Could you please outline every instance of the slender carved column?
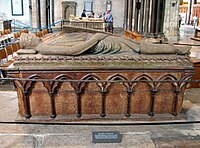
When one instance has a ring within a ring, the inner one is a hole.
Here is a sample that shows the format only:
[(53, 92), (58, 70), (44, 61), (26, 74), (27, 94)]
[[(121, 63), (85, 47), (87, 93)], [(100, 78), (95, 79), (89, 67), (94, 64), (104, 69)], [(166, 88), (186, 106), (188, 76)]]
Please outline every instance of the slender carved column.
[(51, 27), (51, 22), (50, 9), (50, 0), (46, 0), (46, 25), (47, 27), (49, 32), (52, 32)]
[(55, 103), (54, 92), (49, 92), (49, 93), (51, 100), (51, 118), (55, 118), (57, 116), (55, 107)]
[(156, 15), (156, 8), (157, 10), (156, 5), (156, 0), (152, 0), (152, 4), (151, 13), (151, 24), (150, 31), (151, 33), (155, 33), (156, 23), (156, 18), (157, 20)]
[(147, 33), (149, 32), (149, 21), (150, 7), (150, 0), (146, 0), (146, 4), (145, 13), (145, 21), (144, 32)]
[(139, 32), (142, 33), (143, 33), (143, 29), (144, 15), (144, 8), (145, 0), (141, 0), (141, 4), (140, 15), (140, 21), (139, 25), (140, 23), (139, 28)]
[(131, 113), (131, 96), (133, 91), (130, 89), (128, 90), (127, 91), (127, 110), (125, 115), (126, 117), (130, 117), (131, 116), (130, 111)]
[(40, 31), (41, 29), (41, 13), (40, 0), (37, 0), (37, 26)]
[(192, 12), (194, 1), (195, 0), (189, 0), (188, 5), (188, 14), (187, 12), (188, 16), (187, 18), (189, 19), (187, 20), (188, 22), (186, 23), (190, 24), (190, 20), (192, 20)]
[(175, 89), (174, 91), (175, 95), (174, 100), (174, 105), (172, 115), (177, 116), (177, 108), (178, 100), (178, 96), (180, 92), (178, 89)]
[(105, 117), (106, 115), (106, 109), (105, 111), (106, 105), (106, 95), (107, 91), (101, 91), (102, 99), (102, 111), (100, 115), (101, 117)]
[(129, 0), (129, 11), (128, 16), (129, 20), (128, 25), (128, 30), (132, 31), (132, 26), (133, 12), (133, 0)]
[(48, 0), (48, 25), (49, 23), (48, 29), (50, 33), (52, 33), (51, 22), (51, 16), (50, 12), (51, 14), (50, 5), (50, 0)]
[(46, 5), (46, 28), (48, 29), (49, 22), (48, 19), (48, 11), (49, 7), (48, 0), (45, 1)]
[(134, 31), (137, 32), (138, 32), (138, 22), (139, 16), (140, 4), (139, 0), (136, 0), (135, 5), (135, 10), (134, 23)]
[(51, 11), (52, 15), (51, 13), (52, 19), (51, 18), (52, 22), (52, 25), (55, 26), (55, 24), (54, 20), (55, 22), (54, 17), (54, 0), (51, 0)]
[(128, 0), (125, 0), (124, 14), (124, 29), (126, 29), (127, 31), (128, 25)]
[(157, 92), (157, 90), (153, 90), (155, 89), (151, 90), (151, 97), (150, 110), (149, 114), (150, 116), (154, 116), (154, 108), (155, 96)]
[(81, 91), (76, 91), (77, 99), (77, 113), (76, 117), (81, 117), (82, 115), (81, 101)]
[(159, 9), (160, 9), (159, 12), (160, 10), (159, 17), (160, 15), (159, 19), (160, 17), (159, 22), (159, 28), (158, 32), (162, 34), (163, 34), (163, 30), (164, 20), (164, 14), (166, 13), (161, 10), (165, 9), (165, 1), (167, 0), (161, 0), (159, 6), (160, 4)]
[(33, 22), (32, 17), (32, 0), (29, 0), (29, 19), (31, 29), (32, 27), (32, 20)]
[(161, 19), (160, 21), (161, 17), (160, 19), (160, 12), (161, 14), (160, 9), (160, 1), (162, 0), (157, 0), (157, 9), (156, 7), (157, 11), (156, 17), (157, 15), (156, 24), (155, 33), (158, 33), (159, 31), (160, 26), (159, 26)]
[(28, 119), (31, 117), (30, 105), (28, 93), (26, 90), (24, 93), (23, 91), (23, 100), (25, 111), (25, 118)]

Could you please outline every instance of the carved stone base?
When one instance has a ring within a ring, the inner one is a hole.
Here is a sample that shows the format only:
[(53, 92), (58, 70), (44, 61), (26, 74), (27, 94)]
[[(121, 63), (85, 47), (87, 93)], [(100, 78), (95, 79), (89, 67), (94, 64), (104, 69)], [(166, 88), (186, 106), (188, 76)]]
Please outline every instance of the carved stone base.
[[(157, 69), (159, 68), (153, 69), (152, 67), (143, 69), (139, 69), (131, 67), (106, 69), (106, 65), (104, 68), (84, 67), (67, 68), (67, 67), (62, 68), (56, 67), (52, 62), (52, 67), (48, 67), (44, 69), (37, 66), (30, 65), (30, 67), (23, 67), (18, 66), (10, 69), (8, 72), (9, 77), (25, 79), (23, 80), (18, 79), (14, 81), (18, 93), (19, 109), (19, 113), (23, 119), (27, 119), (38, 118), (39, 116), (41, 122), (47, 122), (55, 120), (59, 117), (59, 121), (75, 121), (94, 120), (103, 121), (107, 119), (120, 120), (132, 120), (137, 115), (147, 115), (150, 117), (156, 116), (160, 114), (169, 114), (173, 117), (177, 115), (181, 112), (185, 88), (187, 83), (181, 80), (186, 80), (190, 79), (193, 73), (193, 68), (182, 69), (177, 67), (177, 69), (168, 67)], [(45, 120), (48, 115), (49, 120)], [(159, 82), (164, 80), (168, 82)], [(22, 120), (26, 122), (27, 120)]]
[(51, 117), (47, 116), (32, 116), (31, 118), (27, 119), (19, 114), (18, 115), (16, 119), (16, 122), (24, 122), (39, 123), (37, 122), (44, 123), (50, 123), (54, 124), (58, 123), (75, 124), (119, 124), (134, 124), (139, 122), (142, 121), (142, 123), (147, 123), (151, 122), (152, 123), (163, 122), (170, 121), (168, 122), (184, 121), (186, 120), (186, 116), (185, 113), (180, 112), (177, 116), (173, 116), (170, 114), (157, 114), (152, 117), (147, 114), (134, 114), (134, 115), (129, 117), (129, 118), (126, 117), (122, 114), (111, 115), (107, 115), (105, 118), (101, 118), (96, 114), (84, 115), (84, 117), (78, 118), (76, 116), (72, 115), (59, 115), (55, 117), (57, 118), (52, 119)]

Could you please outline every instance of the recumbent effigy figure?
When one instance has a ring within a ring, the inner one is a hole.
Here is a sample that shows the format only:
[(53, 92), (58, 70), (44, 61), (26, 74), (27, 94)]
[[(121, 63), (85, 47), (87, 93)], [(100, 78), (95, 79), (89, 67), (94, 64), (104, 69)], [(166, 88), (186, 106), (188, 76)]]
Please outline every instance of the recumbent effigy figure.
[(42, 40), (35, 36), (31, 34), (22, 34), (20, 38), (20, 45), (22, 50), (18, 51), (18, 54), (35, 53), (39, 53), (43, 55), (57, 55), (68, 56), (91, 55), (102, 55), (123, 54), (175, 54), (182, 55), (190, 53), (188, 47), (175, 46), (167, 44), (157, 44), (143, 43), (139, 43), (133, 40), (129, 40), (129, 39), (111, 34), (100, 32), (93, 33), (83, 32), (71, 32), (69, 33), (57, 33), (46, 39)]

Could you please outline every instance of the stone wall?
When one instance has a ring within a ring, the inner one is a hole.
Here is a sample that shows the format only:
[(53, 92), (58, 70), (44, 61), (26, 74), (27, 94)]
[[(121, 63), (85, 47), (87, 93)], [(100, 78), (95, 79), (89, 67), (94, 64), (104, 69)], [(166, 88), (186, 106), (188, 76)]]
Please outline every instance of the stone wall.
[(1, 5), (0, 12), (0, 20), (6, 20), (4, 19), (11, 20), (17, 20), (28, 25), (29, 25), (29, 1), (27, 0), (23, 0), (23, 7), (24, 15), (22, 16), (12, 16), (11, 5), (11, 0), (0, 0), (0, 7)]
[(32, 28), (37, 28), (38, 27), (37, 24), (37, 9), (36, 5), (37, 7), (37, 2), (34, 0), (32, 2)]
[[(180, 0), (166, 0), (165, 8), (166, 9), (162, 11), (165, 11), (164, 22), (163, 32), (168, 40), (178, 40), (179, 38), (178, 24), (179, 4)], [(94, 2), (93, 7), (93, 9), (96, 14), (96, 15), (101, 14), (106, 11), (106, 0), (54, 0), (54, 5), (55, 3), (54, 10), (54, 19), (56, 23), (62, 19), (62, 7), (61, 2), (64, 1), (73, 1), (77, 3), (76, 8), (76, 16), (80, 16), (84, 7), (84, 2), (89, 1), (87, 2)], [(24, 16), (12, 16), (11, 9), (11, 0), (1, 0), (0, 3), (1, 7), (0, 12), (0, 19), (3, 17), (7, 19), (15, 19), (20, 21), (26, 24), (30, 24), (29, 6), (29, 0), (23, 0), (24, 4)], [(124, 8), (125, 0), (113, 0), (112, 3), (112, 12), (114, 20), (114, 27), (124, 27)], [(34, 28), (38, 28), (37, 19), (37, 0), (32, 0), (32, 21), (31, 26)], [(42, 27), (46, 26), (46, 16), (45, 1), (47, 0), (41, 0), (41, 25)]]
[[(76, 12), (76, 16), (80, 16), (84, 7), (84, 2), (93, 2), (93, 10), (97, 16), (99, 14), (104, 14), (102, 13), (106, 12), (106, 0), (68, 0), (66, 1), (75, 1), (77, 4)], [(120, 0), (118, 1), (113, 1), (112, 4), (112, 11), (114, 22), (114, 27), (123, 27), (124, 19), (124, 1)], [(61, 9), (62, 9), (61, 2), (62, 0), (56, 0), (55, 3), (55, 21), (56, 21), (62, 18), (62, 14)], [(66, 0), (64, 0), (65, 2)]]

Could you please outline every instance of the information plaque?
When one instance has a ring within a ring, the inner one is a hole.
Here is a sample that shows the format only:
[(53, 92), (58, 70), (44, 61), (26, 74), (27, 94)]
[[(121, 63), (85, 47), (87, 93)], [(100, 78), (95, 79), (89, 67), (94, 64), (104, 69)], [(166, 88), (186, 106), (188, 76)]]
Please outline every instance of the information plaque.
[(92, 143), (121, 143), (122, 138), (120, 132), (118, 131), (95, 131), (97, 132), (92, 132)]

